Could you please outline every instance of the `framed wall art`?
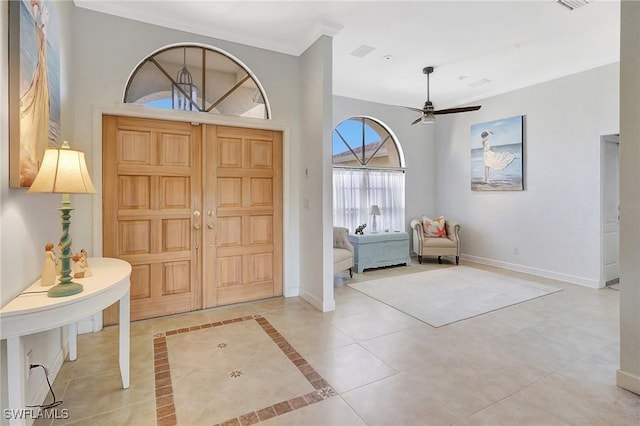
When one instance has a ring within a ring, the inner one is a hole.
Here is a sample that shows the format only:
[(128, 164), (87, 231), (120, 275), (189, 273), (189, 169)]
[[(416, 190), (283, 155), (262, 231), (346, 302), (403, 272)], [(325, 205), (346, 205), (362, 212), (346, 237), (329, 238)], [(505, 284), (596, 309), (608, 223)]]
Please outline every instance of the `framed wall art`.
[(524, 190), (523, 174), (524, 132), (524, 116), (515, 116), (498, 120), (471, 125), (471, 190), (478, 191), (490, 191), (494, 190), (507, 191)]
[(61, 132), (60, 117), (60, 24), (56, 2), (48, 0), (19, 0), (9, 2), (9, 155), (10, 186), (26, 188), (30, 187), (38, 171), (45, 149), (58, 144)]

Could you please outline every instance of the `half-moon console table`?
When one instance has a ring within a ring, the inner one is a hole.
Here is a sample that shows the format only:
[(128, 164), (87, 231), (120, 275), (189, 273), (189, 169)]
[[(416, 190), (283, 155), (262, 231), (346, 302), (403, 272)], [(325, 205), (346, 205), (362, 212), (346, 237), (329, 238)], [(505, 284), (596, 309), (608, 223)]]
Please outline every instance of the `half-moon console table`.
[[(61, 297), (48, 297), (46, 291), (49, 287), (41, 287), (39, 279), (0, 310), (0, 338), (7, 341), (8, 408), (16, 411), (25, 409), (26, 399), (26, 375), (28, 366), (25, 365), (23, 337), (44, 331), (69, 325), (69, 358), (74, 361), (77, 357), (77, 322), (102, 310), (120, 300), (119, 317), (119, 363), (123, 388), (129, 388), (130, 326), (130, 283), (131, 265), (123, 260), (111, 258), (89, 258), (88, 263), (93, 276), (73, 280), (84, 285), (83, 292), (71, 296)], [(10, 418), (10, 425), (26, 425), (26, 418)]]

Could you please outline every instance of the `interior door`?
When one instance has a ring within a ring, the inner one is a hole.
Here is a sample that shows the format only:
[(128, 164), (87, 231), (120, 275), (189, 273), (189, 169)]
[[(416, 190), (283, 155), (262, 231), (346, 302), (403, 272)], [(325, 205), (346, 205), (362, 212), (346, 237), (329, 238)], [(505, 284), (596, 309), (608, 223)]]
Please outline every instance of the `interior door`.
[(605, 137), (604, 183), (603, 181), (604, 195), (604, 234), (605, 256), (605, 282), (608, 284), (613, 284), (619, 281), (619, 162), (619, 136), (615, 135)]
[[(103, 256), (116, 257), (127, 261), (132, 265), (131, 282), (131, 320), (138, 320), (202, 308), (202, 287), (200, 283), (199, 247), (201, 243), (201, 218), (197, 215), (201, 208), (201, 126), (186, 123), (125, 117), (103, 116)], [(117, 310), (110, 308), (104, 313), (104, 324), (117, 322)]]
[(282, 295), (282, 133), (273, 131), (217, 126), (207, 126), (205, 132), (205, 152), (204, 243), (204, 307), (209, 307), (265, 298)]

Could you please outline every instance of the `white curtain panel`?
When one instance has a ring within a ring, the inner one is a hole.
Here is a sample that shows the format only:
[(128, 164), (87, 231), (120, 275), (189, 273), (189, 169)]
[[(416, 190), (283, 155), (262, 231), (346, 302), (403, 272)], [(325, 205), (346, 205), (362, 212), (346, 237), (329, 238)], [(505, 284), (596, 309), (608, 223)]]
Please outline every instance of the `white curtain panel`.
[(373, 217), (369, 215), (371, 205), (378, 205), (381, 213), (376, 219), (378, 231), (405, 231), (405, 185), (404, 172), (400, 170), (381, 170), (333, 168), (333, 222), (335, 226), (345, 226), (353, 233), (356, 227), (364, 223), (368, 224), (366, 231), (371, 231)]

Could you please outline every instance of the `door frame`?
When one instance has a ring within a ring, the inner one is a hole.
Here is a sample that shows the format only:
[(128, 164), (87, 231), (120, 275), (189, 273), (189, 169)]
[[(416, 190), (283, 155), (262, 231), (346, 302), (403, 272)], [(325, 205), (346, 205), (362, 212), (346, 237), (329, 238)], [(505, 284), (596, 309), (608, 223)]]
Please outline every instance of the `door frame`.
[(606, 154), (606, 147), (608, 143), (612, 143), (614, 138), (617, 139), (618, 145), (620, 142), (620, 137), (619, 133), (613, 133), (611, 134), (601, 135), (600, 140), (600, 273), (599, 288), (606, 287), (606, 277), (605, 262), (606, 254), (605, 231), (605, 196), (606, 186), (605, 182), (606, 178), (606, 162), (605, 158)]
[[(300, 243), (299, 232), (299, 183), (293, 178), (295, 171), (292, 166), (291, 128), (273, 120), (267, 120), (244, 117), (226, 116), (207, 113), (200, 113), (144, 108), (138, 106), (124, 105), (109, 107), (95, 107), (93, 115), (93, 153), (92, 158), (93, 166), (92, 170), (93, 182), (97, 192), (101, 195), (103, 186), (102, 177), (102, 115), (112, 115), (173, 121), (194, 122), (205, 124), (237, 127), (278, 131), (282, 132), (283, 167), (282, 174), (283, 191), (282, 204), (283, 235), (282, 252), (282, 263), (283, 297), (299, 296), (300, 259), (299, 250)], [(93, 221), (93, 245), (92, 250), (93, 256), (102, 257), (103, 237), (102, 196), (92, 197)], [(102, 311), (93, 315), (93, 331), (97, 331), (103, 328)]]

